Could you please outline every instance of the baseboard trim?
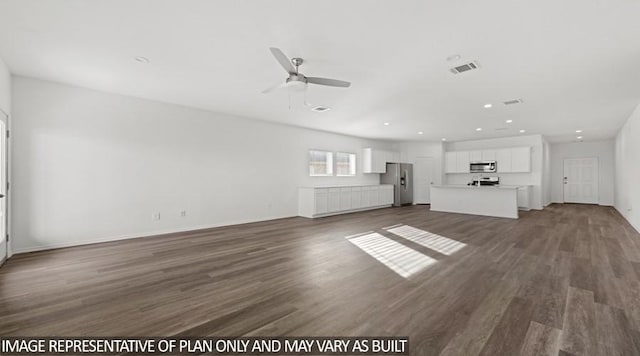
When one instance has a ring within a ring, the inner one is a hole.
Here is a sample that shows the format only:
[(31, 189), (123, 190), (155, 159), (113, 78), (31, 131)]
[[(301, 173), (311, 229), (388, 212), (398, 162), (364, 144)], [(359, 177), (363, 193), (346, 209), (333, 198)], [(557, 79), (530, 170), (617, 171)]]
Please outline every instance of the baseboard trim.
[(636, 230), (637, 233), (640, 233), (640, 226), (637, 226), (632, 222), (619, 210), (617, 206), (613, 205), (614, 210), (623, 218), (624, 218), (631, 227)]
[(58, 243), (18, 248), (13, 250), (13, 255), (48, 250), (104, 243), (138, 238), (151, 237), (158, 237), (171, 234), (180, 233), (194, 233), (215, 228), (223, 227), (275, 220), (297, 217), (295, 216), (286, 216), (272, 217), (256, 220), (244, 220), (231, 223), (227, 223), (204, 225), (162, 230), (140, 233), (122, 235), (102, 238), (82, 241), (77, 241), (65, 243)]

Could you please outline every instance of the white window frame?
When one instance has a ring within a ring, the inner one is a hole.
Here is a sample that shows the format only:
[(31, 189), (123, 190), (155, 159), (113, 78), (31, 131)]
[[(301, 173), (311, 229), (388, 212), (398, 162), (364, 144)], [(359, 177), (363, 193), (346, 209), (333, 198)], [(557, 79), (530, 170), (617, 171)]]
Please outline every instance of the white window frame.
[[(314, 177), (326, 177), (334, 175), (334, 154), (332, 151), (328, 151), (319, 149), (308, 149), (308, 160), (309, 176)], [(327, 174), (317, 174), (313, 172), (312, 159), (312, 152), (321, 152), (326, 154), (326, 168)]]
[[(345, 152), (336, 152), (334, 161), (336, 166), (335, 173), (336, 171), (336, 176), (345, 177), (351, 177), (356, 176), (357, 172), (357, 156), (355, 153)], [(338, 169), (338, 156), (340, 155), (348, 155), (349, 163), (349, 173), (347, 174), (339, 174)]]

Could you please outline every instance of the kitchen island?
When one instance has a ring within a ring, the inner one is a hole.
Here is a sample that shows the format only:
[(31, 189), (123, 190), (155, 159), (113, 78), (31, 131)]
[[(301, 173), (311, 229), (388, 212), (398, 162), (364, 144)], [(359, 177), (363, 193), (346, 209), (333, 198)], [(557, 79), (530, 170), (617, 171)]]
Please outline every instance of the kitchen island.
[(520, 186), (505, 185), (489, 186), (445, 185), (431, 185), (431, 211), (447, 212), (469, 214), (518, 219), (518, 206), (517, 193)]

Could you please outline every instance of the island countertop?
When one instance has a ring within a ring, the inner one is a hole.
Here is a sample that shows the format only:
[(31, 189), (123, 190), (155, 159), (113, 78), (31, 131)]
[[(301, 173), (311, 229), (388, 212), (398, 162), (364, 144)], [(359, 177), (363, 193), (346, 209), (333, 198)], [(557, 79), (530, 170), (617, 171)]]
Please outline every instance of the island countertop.
[(526, 186), (516, 185), (501, 185), (503, 184), (491, 186), (486, 186), (467, 185), (457, 184), (455, 185), (431, 185), (432, 187), (439, 188), (465, 189), (516, 189), (523, 188)]

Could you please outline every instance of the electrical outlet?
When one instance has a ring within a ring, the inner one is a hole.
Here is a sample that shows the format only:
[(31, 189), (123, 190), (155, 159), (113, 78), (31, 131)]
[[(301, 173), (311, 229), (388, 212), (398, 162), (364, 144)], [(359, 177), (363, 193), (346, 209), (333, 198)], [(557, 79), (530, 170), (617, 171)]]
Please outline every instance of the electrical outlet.
[(152, 219), (153, 221), (157, 221), (160, 220), (160, 212), (157, 212), (152, 214)]
[(182, 210), (181, 212), (180, 210), (180, 216), (182, 217), (186, 217), (187, 213), (187, 212), (186, 210)]

